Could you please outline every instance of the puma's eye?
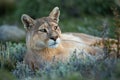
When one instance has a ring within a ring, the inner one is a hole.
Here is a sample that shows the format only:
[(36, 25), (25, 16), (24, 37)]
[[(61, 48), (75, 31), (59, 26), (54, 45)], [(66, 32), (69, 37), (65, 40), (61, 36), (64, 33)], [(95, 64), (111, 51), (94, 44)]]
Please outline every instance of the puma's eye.
[(47, 30), (45, 29), (40, 29), (39, 31), (43, 32), (47, 32)]
[(58, 27), (59, 26), (54, 26), (55, 31)]

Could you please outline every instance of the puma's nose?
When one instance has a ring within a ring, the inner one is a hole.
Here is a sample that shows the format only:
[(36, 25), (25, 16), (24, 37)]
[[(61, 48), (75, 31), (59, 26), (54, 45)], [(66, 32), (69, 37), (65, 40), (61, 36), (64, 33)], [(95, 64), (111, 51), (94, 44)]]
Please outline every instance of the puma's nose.
[(58, 37), (59, 36), (57, 36), (53, 36), (49, 38), (53, 40), (54, 40), (55, 42)]

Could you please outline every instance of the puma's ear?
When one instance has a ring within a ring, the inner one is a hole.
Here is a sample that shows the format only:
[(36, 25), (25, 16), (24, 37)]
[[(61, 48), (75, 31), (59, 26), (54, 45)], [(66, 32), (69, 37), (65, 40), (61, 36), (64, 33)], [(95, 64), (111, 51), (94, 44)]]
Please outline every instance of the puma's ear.
[(60, 11), (58, 7), (55, 7), (51, 12), (49, 15), (49, 17), (50, 17), (58, 23), (59, 21)]
[(26, 29), (30, 29), (33, 25), (34, 24), (34, 20), (29, 16), (25, 14), (23, 14), (21, 18), (23, 25), (24, 23), (24, 28)]

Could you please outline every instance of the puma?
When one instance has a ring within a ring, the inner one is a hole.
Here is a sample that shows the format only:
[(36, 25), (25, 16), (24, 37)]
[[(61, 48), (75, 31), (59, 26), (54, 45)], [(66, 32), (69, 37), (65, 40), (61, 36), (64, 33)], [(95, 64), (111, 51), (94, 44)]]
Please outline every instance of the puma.
[(97, 41), (103, 40), (101, 38), (81, 33), (63, 33), (62, 35), (60, 28), (58, 24), (59, 22), (60, 11), (58, 7), (55, 7), (51, 12), (48, 17), (44, 17), (36, 19), (33, 19), (29, 16), (25, 14), (23, 14), (21, 18), (23, 25), (24, 23), (24, 27), (26, 30), (26, 40), (27, 52), (24, 59), (25, 63), (29, 65), (32, 69), (40, 68), (43, 62), (51, 62), (55, 57), (54, 61), (60, 61), (60, 60), (64, 62), (68, 61), (70, 57), (74, 52), (76, 50), (81, 52), (82, 51), (83, 51), (89, 55), (98, 55), (103, 56), (103, 50), (101, 48), (97, 47), (91, 46), (93, 44)]

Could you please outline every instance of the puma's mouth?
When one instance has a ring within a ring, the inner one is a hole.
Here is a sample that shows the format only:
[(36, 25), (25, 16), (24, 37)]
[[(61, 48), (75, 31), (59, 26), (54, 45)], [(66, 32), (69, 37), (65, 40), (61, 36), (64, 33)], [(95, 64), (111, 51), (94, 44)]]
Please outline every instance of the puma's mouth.
[(53, 46), (59, 44), (55, 42), (52, 44), (48, 46)]
[(48, 42), (48, 47), (51, 48), (57, 48), (60, 42), (60, 41), (59, 37), (56, 41), (54, 41), (50, 39)]
[(57, 48), (59, 44), (58, 43), (54, 43), (52, 44), (51, 44), (47, 47), (52, 48)]

